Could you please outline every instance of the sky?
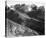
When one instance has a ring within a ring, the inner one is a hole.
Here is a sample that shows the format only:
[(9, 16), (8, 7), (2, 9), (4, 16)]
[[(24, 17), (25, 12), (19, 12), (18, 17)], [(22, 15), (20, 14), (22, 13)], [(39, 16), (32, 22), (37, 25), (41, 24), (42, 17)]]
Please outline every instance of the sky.
[(28, 5), (35, 4), (38, 6), (46, 4), (45, 3), (45, 1), (43, 0), (44, 1), (40, 0), (7, 0), (7, 4), (10, 8), (11, 5), (19, 4), (23, 4), (24, 3)]

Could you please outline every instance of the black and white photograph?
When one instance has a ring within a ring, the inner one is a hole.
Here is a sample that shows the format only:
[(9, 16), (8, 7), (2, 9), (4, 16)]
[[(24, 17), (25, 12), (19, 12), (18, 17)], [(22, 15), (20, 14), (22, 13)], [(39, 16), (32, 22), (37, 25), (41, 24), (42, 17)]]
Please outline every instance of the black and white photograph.
[[(33, 36), (38, 36), (45, 35), (45, 10), (44, 3), (38, 2), (39, 3), (35, 2), (31, 2), (30, 0), (27, 1), (23, 0), (25, 1), (19, 0), (6, 0), (5, 3), (5, 37), (20, 37)], [(32, 0), (32, 1), (33, 1), (34, 0)]]

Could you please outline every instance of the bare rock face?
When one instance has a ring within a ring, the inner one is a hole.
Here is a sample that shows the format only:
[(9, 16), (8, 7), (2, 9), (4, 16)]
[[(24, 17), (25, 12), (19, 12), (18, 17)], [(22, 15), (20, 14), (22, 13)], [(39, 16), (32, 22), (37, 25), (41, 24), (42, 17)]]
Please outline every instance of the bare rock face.
[(13, 36), (11, 35), (16, 36), (21, 36), (19, 35), (24, 36), (28, 36), (39, 35), (37, 32), (27, 27), (14, 22), (8, 19), (7, 18), (8, 23), (7, 28), (7, 36)]

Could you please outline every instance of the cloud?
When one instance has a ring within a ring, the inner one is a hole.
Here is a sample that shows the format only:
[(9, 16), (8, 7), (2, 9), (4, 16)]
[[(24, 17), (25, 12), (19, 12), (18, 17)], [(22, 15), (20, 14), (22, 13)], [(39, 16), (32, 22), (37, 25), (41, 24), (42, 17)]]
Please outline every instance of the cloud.
[(44, 2), (46, 1), (42, 0), (44, 1), (38, 0), (32, 0), (34, 1), (30, 0), (7, 0), (7, 4), (10, 8), (11, 5), (19, 4), (23, 4), (24, 3), (30, 5), (28, 4), (32, 5), (30, 4), (35, 4), (39, 6), (42, 5), (44, 5)]

